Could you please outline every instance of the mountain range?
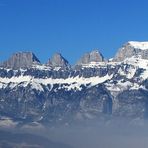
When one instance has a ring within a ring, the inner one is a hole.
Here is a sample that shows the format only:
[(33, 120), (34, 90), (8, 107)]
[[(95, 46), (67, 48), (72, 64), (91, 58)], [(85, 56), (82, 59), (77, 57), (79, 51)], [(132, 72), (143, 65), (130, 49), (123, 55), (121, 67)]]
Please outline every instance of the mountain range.
[(85, 53), (77, 62), (74, 66), (71, 66), (67, 60), (59, 53), (54, 54), (45, 64), (42, 64), (35, 54), (30, 52), (19, 52), (14, 54), (7, 60), (0, 63), (0, 126), (18, 126), (33, 123), (36, 125), (45, 124), (49, 125), (58, 124), (70, 124), (74, 122), (78, 122), (96, 119), (100, 120), (118, 118), (125, 118), (133, 120), (148, 119), (148, 42), (144, 42), (130, 41), (121, 47), (113, 58), (108, 60), (107, 61), (97, 48), (88, 53)]

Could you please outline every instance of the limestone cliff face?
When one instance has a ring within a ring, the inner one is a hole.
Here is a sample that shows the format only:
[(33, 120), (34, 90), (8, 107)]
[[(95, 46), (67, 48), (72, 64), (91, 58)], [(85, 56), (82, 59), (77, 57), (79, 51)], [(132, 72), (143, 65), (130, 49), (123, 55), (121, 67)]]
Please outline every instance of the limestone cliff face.
[(29, 68), (34, 64), (40, 64), (40, 62), (36, 56), (31, 52), (20, 52), (13, 54), (8, 60), (2, 63), (2, 66), (8, 68), (16, 69), (23, 68)]
[(50, 60), (49, 58), (48, 65), (54, 67), (52, 68), (58, 67), (65, 68), (69, 68), (70, 66), (69, 62), (59, 53), (55, 53), (52, 57)]
[(89, 53), (84, 54), (84, 56), (82, 56), (82, 57), (77, 63), (77, 65), (90, 64), (92, 62), (103, 62), (104, 60), (104, 58), (102, 54), (97, 50), (94, 50)]

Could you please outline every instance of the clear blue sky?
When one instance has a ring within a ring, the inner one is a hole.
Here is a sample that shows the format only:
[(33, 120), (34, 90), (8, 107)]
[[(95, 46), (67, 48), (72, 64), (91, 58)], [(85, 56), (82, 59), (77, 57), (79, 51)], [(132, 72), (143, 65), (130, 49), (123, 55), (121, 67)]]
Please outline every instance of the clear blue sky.
[(121, 45), (129, 40), (133, 40), (144, 41), (148, 40), (148, 0), (0, 0), (0, 61), (1, 61), (7, 58), (13, 53), (17, 51), (33, 51), (42, 62), (46, 62), (51, 55), (56, 52), (61, 52), (64, 57), (71, 63), (73, 64), (86, 52), (90, 51), (94, 48), (99, 48), (103, 55), (107, 58), (112, 57)]

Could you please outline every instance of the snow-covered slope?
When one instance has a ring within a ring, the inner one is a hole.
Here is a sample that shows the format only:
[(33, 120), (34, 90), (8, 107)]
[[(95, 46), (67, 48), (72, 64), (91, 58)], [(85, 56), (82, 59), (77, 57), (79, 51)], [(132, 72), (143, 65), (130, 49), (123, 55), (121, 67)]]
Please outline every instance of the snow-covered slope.
[(118, 61), (117, 62), (125, 60), (126, 58), (130, 58), (134, 56), (137, 57), (139, 57), (143, 59), (148, 59), (148, 42), (141, 42), (132, 41), (128, 42), (121, 47), (116, 54), (114, 58), (114, 61)]

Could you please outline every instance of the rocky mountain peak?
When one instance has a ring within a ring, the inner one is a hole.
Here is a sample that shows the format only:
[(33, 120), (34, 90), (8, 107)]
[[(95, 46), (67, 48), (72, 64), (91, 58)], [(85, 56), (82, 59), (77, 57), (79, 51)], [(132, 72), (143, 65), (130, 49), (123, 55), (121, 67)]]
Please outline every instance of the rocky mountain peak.
[(90, 64), (92, 62), (103, 62), (104, 61), (104, 57), (103, 56), (99, 51), (100, 50), (94, 49), (96, 50), (93, 50), (89, 53), (84, 54), (84, 56), (82, 56), (82, 58), (78, 61), (77, 65)]
[(128, 42), (121, 47), (118, 51), (114, 58), (114, 61), (119, 62), (125, 60), (126, 58), (130, 58), (134, 56), (135, 57), (139, 57), (143, 59), (148, 59), (148, 42), (142, 42), (130, 41)]
[(36, 57), (34, 53), (30, 52), (18, 52), (14, 54), (8, 59), (9, 60), (3, 62), (2, 65), (3, 67), (15, 69), (24, 68), (28, 68), (32, 66), (34, 64), (40, 64), (40, 62), (37, 57)]
[(51, 57), (53, 58), (49, 59), (48, 64), (49, 65), (53, 67), (57, 67), (66, 68), (70, 67), (69, 63), (60, 53), (56, 53)]

